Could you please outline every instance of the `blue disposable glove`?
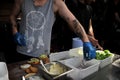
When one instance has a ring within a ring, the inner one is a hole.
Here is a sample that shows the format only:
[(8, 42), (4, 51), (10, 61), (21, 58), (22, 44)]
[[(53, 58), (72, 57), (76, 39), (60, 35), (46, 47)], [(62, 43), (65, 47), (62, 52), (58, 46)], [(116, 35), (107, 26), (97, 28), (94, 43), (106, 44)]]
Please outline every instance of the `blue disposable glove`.
[(96, 56), (96, 49), (92, 46), (91, 42), (84, 42), (83, 44), (83, 48), (84, 58), (85, 60), (89, 60), (95, 58)]
[(14, 35), (14, 40), (16, 43), (17, 44), (20, 46), (26, 46), (25, 36), (21, 34), (18, 32)]

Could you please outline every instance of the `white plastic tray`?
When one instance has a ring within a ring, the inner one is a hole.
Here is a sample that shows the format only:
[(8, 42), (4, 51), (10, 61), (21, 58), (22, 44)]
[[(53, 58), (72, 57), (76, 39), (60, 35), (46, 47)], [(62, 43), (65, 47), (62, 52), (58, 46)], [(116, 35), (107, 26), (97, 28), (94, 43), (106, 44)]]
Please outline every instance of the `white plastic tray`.
[(100, 69), (112, 63), (113, 61), (113, 56), (111, 56), (107, 58), (102, 60), (97, 60), (100, 61), (100, 66), (99, 67)]
[(77, 47), (79, 48), (74, 48), (69, 50), (69, 56), (74, 57), (82, 57), (83, 55), (83, 47)]
[(53, 53), (50, 54), (50, 61), (58, 61), (68, 59), (74, 57), (81, 57), (82, 59), (83, 53), (83, 48), (81, 47), (77, 48), (75, 48), (68, 50), (70, 51), (65, 51)]
[(109, 56), (109, 57), (102, 60), (97, 60), (100, 61), (99, 69), (100, 68), (101, 69), (106, 66), (112, 63), (113, 62), (114, 54), (111, 55), (113, 56)]
[(66, 76), (72, 77), (74, 80), (78, 80), (83, 79), (88, 76), (92, 74), (97, 71), (98, 71), (100, 62), (94, 59), (93, 59), (89, 61), (87, 61), (85, 62), (86, 66), (87, 67), (83, 68), (81, 67), (82, 61), (79, 57), (74, 57), (76, 58), (73, 58), (65, 60), (59, 61), (66, 65), (74, 69), (73, 70), (73, 71)]
[(55, 61), (64, 60), (70, 58), (69, 53), (69, 51), (64, 51), (62, 52), (51, 53), (50, 56), (50, 61)]

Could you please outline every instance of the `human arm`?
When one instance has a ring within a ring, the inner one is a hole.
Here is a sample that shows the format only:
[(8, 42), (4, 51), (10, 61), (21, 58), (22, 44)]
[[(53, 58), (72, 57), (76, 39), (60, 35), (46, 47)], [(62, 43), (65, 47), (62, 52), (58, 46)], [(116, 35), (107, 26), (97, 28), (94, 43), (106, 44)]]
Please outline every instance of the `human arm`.
[(64, 20), (65, 18), (65, 20), (69, 25), (70, 28), (81, 38), (83, 42), (83, 46), (84, 58), (85, 59), (87, 60), (95, 58), (96, 54), (95, 49), (92, 45), (88, 38), (88, 37), (84, 29), (80, 23), (75, 17), (69, 10), (66, 6), (64, 2), (61, 0), (54, 0), (54, 7), (53, 7), (55, 12), (59, 12), (58, 13)]
[(92, 20), (90, 18), (89, 23), (89, 30), (88, 34), (87, 34), (89, 39), (93, 45), (95, 47), (100, 50), (104, 50), (103, 49), (100, 45), (97, 39), (95, 38), (92, 25)]
[(15, 0), (15, 2), (10, 16), (10, 20), (12, 28), (13, 35), (17, 32), (18, 32), (17, 28), (17, 24), (16, 20), (18, 15), (19, 15), (20, 11), (20, 7), (22, 2), (22, 0)]
[(84, 30), (84, 29), (77, 19), (75, 17), (69, 10), (66, 6), (64, 2), (61, 0), (54, 0), (54, 7), (53, 7), (55, 12), (57, 12), (69, 25), (69, 26), (71, 29), (72, 30), (81, 38), (83, 42), (89, 42), (89, 40), (87, 36), (85, 31)]
[(92, 24), (92, 20), (90, 18), (89, 23), (89, 30), (88, 35), (94, 37), (94, 34)]
[(14, 37), (14, 41), (19, 45), (21, 46), (25, 46), (26, 44), (25, 43), (25, 39), (24, 35), (20, 34), (17, 29), (17, 24), (16, 20), (20, 12), (20, 8), (22, 3), (22, 0), (15, 0), (15, 1), (12, 12), (10, 16), (10, 20), (12, 28), (12, 32)]
[(117, 11), (116, 13), (115, 11), (115, 18), (118, 23), (120, 23), (120, 16)]

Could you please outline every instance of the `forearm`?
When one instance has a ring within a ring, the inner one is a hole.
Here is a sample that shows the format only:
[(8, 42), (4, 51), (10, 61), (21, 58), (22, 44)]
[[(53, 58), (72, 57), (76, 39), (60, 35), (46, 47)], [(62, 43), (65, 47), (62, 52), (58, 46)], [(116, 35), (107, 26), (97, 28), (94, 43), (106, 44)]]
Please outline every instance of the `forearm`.
[(116, 11), (115, 16), (116, 19), (119, 23), (120, 21), (120, 17), (118, 13)]
[(16, 20), (18, 15), (19, 15), (21, 8), (20, 10), (21, 6), (23, 0), (15, 0), (15, 5), (14, 3), (13, 9), (10, 16), (10, 21), (12, 25), (13, 34), (15, 34), (17, 31), (17, 24)]
[(12, 32), (14, 35), (17, 31), (17, 28), (16, 17), (15, 17), (11, 15), (10, 18), (12, 28)]
[(89, 29), (88, 36), (94, 37), (94, 34), (92, 24), (92, 20), (90, 18), (89, 23)]
[(71, 27), (74, 32), (81, 38), (83, 42), (89, 42), (89, 40), (85, 31), (81, 24), (79, 23), (77, 19), (74, 19), (70, 24)]
[(89, 42), (89, 40), (86, 33), (84, 29), (77, 19), (75, 17), (70, 11), (62, 0), (53, 0), (55, 1), (54, 4), (54, 8), (55, 12), (58, 11), (59, 15), (64, 19), (65, 19), (67, 23), (68, 23), (70, 28), (81, 38), (83, 42)]

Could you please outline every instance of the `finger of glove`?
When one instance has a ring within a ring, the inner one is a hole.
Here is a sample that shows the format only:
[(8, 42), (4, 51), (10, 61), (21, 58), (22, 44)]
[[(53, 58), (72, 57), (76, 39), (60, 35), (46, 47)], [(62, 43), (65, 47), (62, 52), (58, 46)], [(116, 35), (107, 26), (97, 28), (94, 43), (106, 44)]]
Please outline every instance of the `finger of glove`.
[(94, 47), (93, 46), (90, 42), (87, 43), (86, 44), (85, 42), (84, 47), (88, 48), (88, 52), (89, 50), (92, 51), (96, 51), (96, 48)]
[(86, 60), (92, 59), (96, 57), (96, 49), (91, 45), (87, 45), (89, 46), (85, 46), (83, 50), (84, 50), (84, 58), (88, 59)]
[(22, 46), (26, 46), (25, 36), (21, 35), (20, 42)]
[(19, 36), (17, 39), (16, 37), (16, 43), (20, 46), (22, 46), (22, 44)]
[(94, 59), (96, 56), (95, 48), (94, 50), (90, 50), (89, 53), (89, 57), (90, 59)]
[(18, 33), (15, 37), (15, 42), (20, 46), (24, 46), (25, 44), (25, 43), (23, 35), (19, 34)]
[(14, 40), (16, 44), (20, 45), (20, 34), (17, 32), (14, 36)]
[(87, 47), (84, 47), (83, 49), (84, 55), (84, 59), (89, 60), (89, 51)]
[(96, 50), (90, 43), (88, 46), (88, 50), (89, 58), (92, 59), (96, 57)]

